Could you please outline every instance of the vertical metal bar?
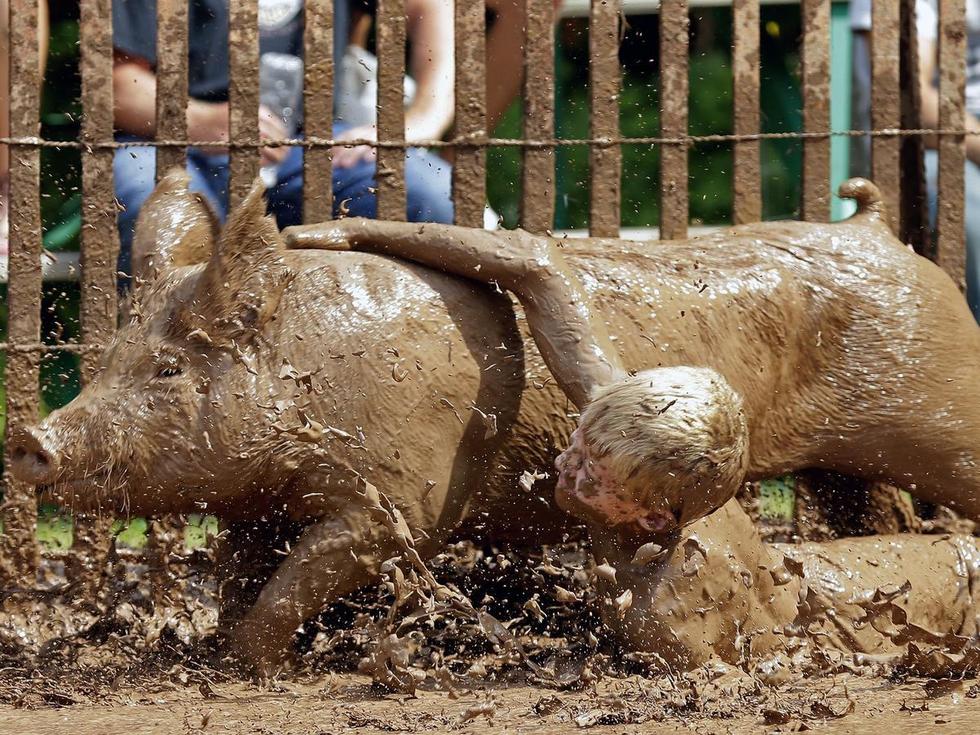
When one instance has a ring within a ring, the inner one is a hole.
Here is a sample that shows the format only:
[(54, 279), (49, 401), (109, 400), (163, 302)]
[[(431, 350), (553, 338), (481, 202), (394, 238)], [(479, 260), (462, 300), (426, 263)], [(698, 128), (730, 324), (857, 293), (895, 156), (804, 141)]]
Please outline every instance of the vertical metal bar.
[[(933, 257), (928, 222), (927, 198), (923, 158), (924, 142), (921, 136), (904, 136), (901, 140), (901, 172), (900, 235), (903, 242), (911, 243), (917, 253)], [(899, 77), (901, 84), (901, 127), (905, 129), (922, 129), (920, 85), (919, 81), (919, 52), (917, 38), (916, 0), (901, 0), (901, 44)]]
[[(258, 116), (259, 98), (259, 79), (258, 0), (229, 0), (229, 139), (236, 144), (256, 144), (259, 140)], [(234, 207), (246, 196), (258, 172), (259, 162), (259, 150), (246, 147), (230, 149), (229, 207)]]
[[(552, 139), (555, 134), (555, 100), (554, 77), (555, 11), (553, 3), (536, 0), (524, 0), (526, 21), (524, 41), (524, 139)], [(533, 149), (525, 148), (523, 154), (523, 167), (521, 225), (526, 231), (541, 233), (552, 230), (555, 211), (555, 147)]]
[[(872, 78), (871, 103), (871, 123), (874, 130), (898, 129), (901, 124), (901, 98), (899, 84), (900, 58), (900, 2), (877, 2), (872, 4), (872, 31), (871, 56)], [(882, 192), (892, 226), (896, 227), (899, 210), (900, 162), (900, 139), (896, 137), (873, 137), (871, 169), (873, 179), (883, 183)]]
[[(311, 138), (330, 138), (332, 134), (334, 70), (333, 49), (333, 0), (304, 0), (304, 126), (306, 135)], [(304, 180), (303, 201), (304, 221), (308, 223), (327, 221), (332, 218), (332, 166), (330, 149), (325, 147), (312, 147), (304, 151)]]
[[(591, 0), (589, 32), (590, 65), (589, 70), (591, 126), (591, 137), (597, 140), (618, 138), (619, 134), (619, 98), (621, 86), (621, 70), (618, 57), (619, 45), (619, 24), (621, 12), (621, 0)], [(619, 233), (621, 190), (621, 150), (618, 144), (593, 143), (590, 147), (590, 208), (589, 231), (593, 237), (616, 237)]]
[[(802, 69), (802, 85), (804, 106), (803, 115), (804, 131), (808, 133), (830, 133), (830, 71), (829, 50), (830, 30), (830, 0), (802, 0), (803, 26)], [(803, 219), (811, 221), (827, 221), (830, 211), (830, 137), (805, 138), (803, 146)]]
[[(83, 197), (80, 264), (81, 301), (80, 312), (82, 341), (88, 344), (104, 344), (115, 330), (117, 321), (116, 262), (119, 248), (113, 180), (113, 150), (98, 148), (96, 144), (113, 139), (112, 43), (111, 0), (82, 0), (80, 7), (80, 63), (83, 117), (81, 133), (83, 142), (90, 146), (81, 156)], [(86, 351), (82, 357), (82, 378), (89, 381), (97, 366), (99, 356), (96, 351)]]
[[(376, 21), (376, 44), (378, 59), (378, 89), (377, 132), (380, 141), (405, 141), (404, 87), (406, 23), (404, 0), (379, 0)], [(377, 215), (379, 219), (402, 220), (406, 218), (405, 165), (405, 148), (386, 148), (378, 148), (376, 181), (377, 185)]]
[[(187, 140), (188, 71), (188, 0), (157, 0), (156, 88), (156, 139), (161, 140)], [(161, 147), (156, 149), (156, 180), (160, 180), (170, 168), (185, 166), (186, 149), (182, 147)]]
[[(733, 13), (733, 48), (732, 53), (733, 75), (734, 131), (735, 135), (752, 135), (760, 132), (760, 21), (759, 0), (734, 0)], [(733, 188), (733, 216), (736, 224), (758, 221), (762, 217), (761, 196), (760, 148), (759, 140), (745, 140), (734, 143)]]
[[(157, 0), (157, 59), (156, 140), (186, 140), (188, 134), (186, 116), (188, 100), (188, 0)], [(151, 521), (144, 558), (150, 560), (165, 558), (165, 539), (159, 532), (160, 526), (175, 526), (180, 522), (174, 515)], [(186, 163), (186, 149), (182, 147), (157, 147), (156, 152), (156, 176), (157, 182), (173, 167), (184, 167)], [(171, 581), (159, 564), (151, 563), (149, 568), (154, 601), (159, 602), (163, 593), (171, 588)], [(103, 533), (76, 534), (75, 547), (85, 544), (91, 545), (100, 538), (108, 538), (107, 528)], [(96, 571), (86, 555), (80, 558), (81, 568), (75, 571), (75, 577), (83, 576), (94, 577)], [(248, 73), (254, 77), (256, 66)], [(87, 296), (83, 287), (83, 299)]]
[[(98, 147), (98, 143), (111, 141), (113, 137), (112, 32), (111, 0), (81, 0), (79, 33), (82, 116), (81, 140), (89, 146), (81, 155), (83, 196), (80, 264), (80, 316), (82, 341), (86, 344), (104, 345), (116, 329), (118, 314), (116, 275), (119, 247), (113, 177), (113, 150)], [(109, 531), (112, 518), (80, 514), (75, 517), (75, 543), (66, 565), (69, 577), (83, 594), (91, 594), (99, 587), (111, 542)], [(89, 382), (98, 367), (99, 351), (89, 350), (81, 354), (82, 382)], [(183, 127), (184, 111), (182, 107), (177, 110)], [(158, 104), (158, 136), (160, 132), (161, 109)]]
[[(30, 347), (40, 341), (41, 251), (41, 229), (39, 205), (39, 147), (26, 145), (10, 145), (9, 200), (8, 333), (12, 349), (8, 350), (5, 376), (7, 437), (14, 428), (37, 420), (40, 352)], [(9, 68), (10, 134), (12, 138), (35, 137), (39, 134), (40, 85), (38, 39), (38, 4), (36, 0), (11, 0), (9, 7)], [(2, 507), (3, 532), (0, 536), (0, 578), (5, 586), (34, 586), (38, 555), (35, 529), (37, 514), (34, 486), (14, 480), (7, 472)], [(4, 441), (5, 466), (10, 467), (10, 441)]]
[[(937, 240), (937, 262), (961, 288), (965, 290), (965, 247), (964, 190), (965, 138), (961, 135), (940, 135), (938, 142), (939, 163), (938, 184)], [(938, 46), (939, 68), (939, 129), (960, 129), (964, 128), (965, 105), (965, 74), (966, 40), (965, 0), (939, 0), (939, 23)]]
[(486, 147), (480, 144), (487, 138), (486, 90), (485, 6), (481, 3), (458, 0), (454, 4), (455, 12), (455, 132), (457, 136), (470, 140), (474, 145), (456, 145), (453, 169), (453, 198), (455, 223), (462, 226), (483, 227), (486, 198)]
[[(688, 136), (688, 108), (689, 86), (688, 72), (689, 34), (689, 18), (686, 0), (663, 0), (661, 7), (660, 30), (660, 64), (661, 84), (660, 97), (661, 119), (661, 136), (667, 138), (682, 138)], [(686, 237), (689, 211), (688, 192), (688, 145), (668, 144), (661, 148), (661, 216), (660, 235), (662, 239), (680, 239)]]

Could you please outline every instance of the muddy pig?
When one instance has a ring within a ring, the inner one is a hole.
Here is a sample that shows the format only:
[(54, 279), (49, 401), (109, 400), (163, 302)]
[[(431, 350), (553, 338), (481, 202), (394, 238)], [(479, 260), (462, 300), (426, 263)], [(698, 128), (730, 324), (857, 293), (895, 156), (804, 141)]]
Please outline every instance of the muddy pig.
[[(542, 538), (563, 524), (546, 481), (518, 484), (521, 471), (545, 473), (574, 426), (574, 413), (550, 378), (511, 301), (493, 289), (417, 266), (370, 254), (283, 249), (280, 233), (264, 214), (263, 191), (258, 183), (219, 234), (202, 200), (187, 193), (184, 175), (170, 174), (143, 208), (133, 254), (143, 280), (130, 323), (119, 330), (103, 355), (101, 371), (77, 399), (36, 426), (12, 431), (13, 471), (75, 506), (105, 503), (132, 513), (210, 512), (232, 521), (284, 512), (307, 527), (236, 629), (239, 648), (254, 661), (275, 662), (299, 624), (337, 597), (371, 581), (392, 547), (355, 498), (358, 479), (367, 477), (393, 499), (415, 531), (423, 551), (433, 551), (464, 517), (491, 537)], [(670, 244), (605, 241), (567, 242), (565, 252), (613, 334), (627, 369), (698, 364), (717, 370), (746, 397), (753, 460), (748, 475), (754, 479), (813, 465), (916, 486), (923, 498), (953, 482), (964, 488), (962, 509), (976, 516), (980, 485), (975, 459), (980, 432), (977, 331), (959, 293), (941, 270), (905, 250), (879, 222), (863, 215), (843, 224), (771, 223), (734, 228), (714, 236)], [(658, 327), (655, 340), (645, 329), (653, 319)]]

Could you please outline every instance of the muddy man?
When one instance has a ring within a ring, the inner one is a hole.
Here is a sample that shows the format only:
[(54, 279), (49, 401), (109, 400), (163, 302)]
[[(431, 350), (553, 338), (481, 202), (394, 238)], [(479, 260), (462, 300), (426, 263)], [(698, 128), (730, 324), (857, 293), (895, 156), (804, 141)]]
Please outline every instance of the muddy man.
[[(662, 655), (670, 666), (692, 666), (714, 655), (737, 664), (746, 654), (782, 656), (817, 646), (894, 656), (921, 630), (933, 646), (975, 637), (977, 614), (972, 592), (980, 575), (980, 556), (970, 538), (880, 537), (797, 547), (764, 544), (733, 498), (741, 483), (791, 469), (822, 467), (889, 481), (980, 521), (980, 333), (955, 285), (937, 266), (911, 253), (887, 228), (879, 191), (869, 181), (854, 179), (841, 186), (841, 196), (857, 199), (859, 210), (849, 221), (831, 225), (790, 222), (745, 225), (685, 242), (568, 241), (516, 231), (490, 232), (454, 227), (350, 219), (286, 230), (287, 247), (359, 250), (393, 255), (509, 290), (521, 301), (531, 333), (556, 381), (582, 413), (570, 445), (558, 458), (557, 504), (591, 523), (596, 557), (613, 561), (619, 573), (613, 591), (629, 589), (632, 602), (606, 617), (629, 643)], [(606, 326), (590, 312), (590, 272), (577, 267), (578, 256), (601, 253), (647, 270), (649, 319), (634, 328), (663, 352), (664, 362), (627, 369)], [(895, 628), (873, 624), (890, 606), (902, 610), (906, 624)], [(664, 544), (666, 551), (651, 561), (632, 554), (650, 540)]]

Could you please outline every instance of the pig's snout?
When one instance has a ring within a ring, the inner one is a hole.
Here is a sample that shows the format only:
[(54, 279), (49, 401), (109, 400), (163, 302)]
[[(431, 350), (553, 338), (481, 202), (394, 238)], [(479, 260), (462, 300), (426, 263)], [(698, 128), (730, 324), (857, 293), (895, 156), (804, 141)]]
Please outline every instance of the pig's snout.
[(10, 444), (11, 470), (15, 477), (23, 481), (38, 485), (51, 483), (58, 473), (60, 462), (58, 454), (45, 439), (44, 434), (34, 427), (15, 427), (8, 438)]

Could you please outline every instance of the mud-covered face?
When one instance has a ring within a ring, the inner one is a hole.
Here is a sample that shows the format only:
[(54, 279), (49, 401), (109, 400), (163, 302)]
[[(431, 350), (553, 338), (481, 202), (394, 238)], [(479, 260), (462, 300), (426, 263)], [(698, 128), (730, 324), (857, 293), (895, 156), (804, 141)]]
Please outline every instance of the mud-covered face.
[(152, 512), (155, 508), (193, 510), (206, 501), (228, 448), (222, 446), (221, 411), (210, 403), (212, 376), (221, 373), (222, 356), (181, 341), (158, 337), (146, 323), (125, 328), (114, 340), (104, 356), (102, 369), (71, 404), (53, 413), (18, 444), (18, 461), (34, 475), (29, 478), (66, 506), (83, 508), (102, 505), (122, 511)]
[(641, 494), (634, 491), (627, 480), (616, 476), (607, 458), (595, 456), (585, 439), (581, 426), (572, 433), (570, 446), (556, 458), (555, 465), (558, 475), (555, 494), (559, 507), (572, 514), (609, 527), (617, 527), (628, 535), (665, 534), (677, 529), (678, 519), (665, 498), (662, 507), (650, 508), (640, 505)]
[[(250, 482), (260, 453), (255, 446), (255, 427), (262, 425), (257, 400), (262, 382), (254, 366), (269, 354), (259, 339), (291, 277), (282, 257), (282, 242), (274, 222), (266, 216), (264, 189), (258, 180), (240, 206), (232, 213), (217, 242), (202, 200), (188, 192), (185, 172), (170, 173), (142, 208), (134, 239), (145, 282), (137, 292), (131, 323), (116, 334), (102, 358), (102, 369), (76, 399), (35, 427), (13, 427), (11, 471), (23, 480), (48, 489), (66, 506), (90, 507), (105, 504), (118, 510), (144, 513), (210, 510)], [(211, 253), (206, 263), (188, 263), (195, 255)]]

